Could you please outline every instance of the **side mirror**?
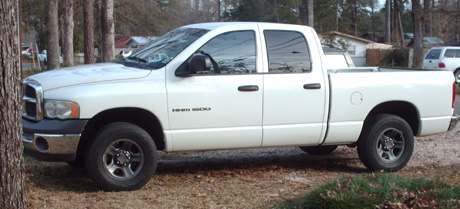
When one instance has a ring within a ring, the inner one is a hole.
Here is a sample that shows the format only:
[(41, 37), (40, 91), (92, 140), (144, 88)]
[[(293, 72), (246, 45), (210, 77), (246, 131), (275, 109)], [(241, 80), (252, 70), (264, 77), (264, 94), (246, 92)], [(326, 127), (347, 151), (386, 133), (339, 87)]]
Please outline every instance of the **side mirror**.
[(210, 70), (211, 68), (211, 62), (209, 57), (205, 55), (201, 54), (195, 54), (187, 60), (181, 65), (178, 68), (175, 73), (176, 76), (181, 77), (186, 77), (194, 75), (198, 73), (199, 72), (205, 72)]

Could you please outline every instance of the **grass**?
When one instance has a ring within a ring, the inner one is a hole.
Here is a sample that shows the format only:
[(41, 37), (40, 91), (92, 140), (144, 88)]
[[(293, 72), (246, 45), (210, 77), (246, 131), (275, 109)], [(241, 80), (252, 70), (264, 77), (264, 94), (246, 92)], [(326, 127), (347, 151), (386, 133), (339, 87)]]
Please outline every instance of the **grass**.
[(325, 184), (314, 190), (304, 197), (292, 200), (291, 202), (281, 204), (278, 208), (314, 208), (318, 209), (325, 208), (460, 208), (460, 186), (447, 184), (441, 181), (422, 178), (409, 179), (392, 174), (373, 174), (364, 176), (350, 177), (344, 177), (334, 181)]

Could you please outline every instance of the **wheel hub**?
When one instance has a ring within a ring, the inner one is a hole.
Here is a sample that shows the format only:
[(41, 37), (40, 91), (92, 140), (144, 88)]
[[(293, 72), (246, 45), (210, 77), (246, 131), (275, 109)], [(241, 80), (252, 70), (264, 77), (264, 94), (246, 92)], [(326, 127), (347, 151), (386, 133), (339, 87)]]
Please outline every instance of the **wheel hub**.
[(394, 149), (395, 144), (393, 139), (387, 136), (384, 137), (383, 146), (383, 150), (385, 151), (389, 151)]
[(121, 151), (118, 151), (115, 157), (115, 163), (119, 166), (127, 166), (131, 164), (131, 154), (127, 151), (123, 150), (119, 150)]

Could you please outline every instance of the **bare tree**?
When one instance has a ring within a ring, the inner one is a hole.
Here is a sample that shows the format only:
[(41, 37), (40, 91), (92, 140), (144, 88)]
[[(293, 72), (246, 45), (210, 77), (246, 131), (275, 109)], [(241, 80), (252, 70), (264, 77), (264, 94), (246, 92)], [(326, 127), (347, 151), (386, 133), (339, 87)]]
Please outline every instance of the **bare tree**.
[(64, 5), (63, 8), (64, 8), (63, 21), (64, 24), (62, 37), (63, 37), (62, 51), (64, 64), (65, 63), (71, 65), (75, 64), (74, 63), (73, 52), (73, 32), (74, 28), (73, 15), (73, 0), (66, 0), (62, 1)]
[(412, 14), (414, 25), (413, 24), (414, 30), (414, 47), (413, 60), (414, 66), (412, 67), (421, 68), (423, 64), (423, 51), (422, 42), (423, 38), (422, 27), (422, 11), (421, 7), (420, 0), (413, 0), (412, 3)]
[(390, 43), (391, 41), (391, 0), (386, 0), (385, 9), (385, 41), (386, 43)]
[(47, 38), (46, 36), (47, 44), (47, 70), (53, 70), (59, 68), (60, 64), (59, 55), (60, 57), (59, 46), (59, 40), (58, 17), (58, 0), (45, 0), (45, 9), (47, 14), (46, 17), (46, 32)]
[(0, 208), (27, 208), (26, 200), (24, 178), (24, 163), (22, 155), (23, 146), (21, 140), (21, 134), (22, 130), (21, 125), (20, 104), (20, 82), (21, 78), (19, 45), (20, 45), (19, 35), (18, 6), (18, 1), (0, 1), (1, 26), (0, 29), (0, 48), (2, 52), (0, 55), (0, 72), (0, 161)]
[(404, 41), (402, 24), (401, 17), (401, 13), (400, 6), (402, 5), (402, 1), (398, 0), (394, 0), (393, 3), (393, 25), (392, 29), (393, 35), (392, 39), (394, 44), (399, 47), (404, 47)]
[(302, 0), (300, 16), (301, 16), (301, 24), (306, 25), (312, 27), (314, 27), (314, 15), (313, 0)]
[(93, 7), (92, 0), (84, 0), (84, 63), (86, 64), (90, 64), (95, 63), (94, 54), (94, 20)]
[(103, 62), (107, 62), (112, 61), (115, 57), (115, 51), (114, 22), (113, 18), (114, 0), (102, 0), (101, 5), (101, 23), (102, 41), (101, 45), (102, 51), (101, 61)]
[(432, 0), (425, 0), (423, 1), (424, 5), (424, 14), (422, 18), (423, 18), (423, 22), (425, 30), (424, 29), (426, 38), (427, 37), (431, 37), (433, 32), (432, 30), (432, 26), (431, 3)]

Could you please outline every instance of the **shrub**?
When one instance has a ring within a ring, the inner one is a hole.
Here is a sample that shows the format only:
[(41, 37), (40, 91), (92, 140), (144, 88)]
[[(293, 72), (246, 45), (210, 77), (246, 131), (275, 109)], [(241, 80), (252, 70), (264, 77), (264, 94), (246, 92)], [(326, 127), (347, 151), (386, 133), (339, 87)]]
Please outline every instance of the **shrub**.
[(452, 186), (437, 180), (431, 180), (420, 178), (409, 180), (395, 175), (387, 174), (374, 174), (370, 175), (355, 177), (345, 177), (335, 181), (327, 183), (309, 193), (306, 197), (297, 199), (279, 206), (281, 208), (313, 208), (317, 209), (326, 208), (456, 208), (460, 207), (460, 187), (457, 185)]
[(396, 48), (386, 55), (379, 64), (381, 66), (404, 67), (407, 67), (409, 62), (409, 49), (407, 48)]

